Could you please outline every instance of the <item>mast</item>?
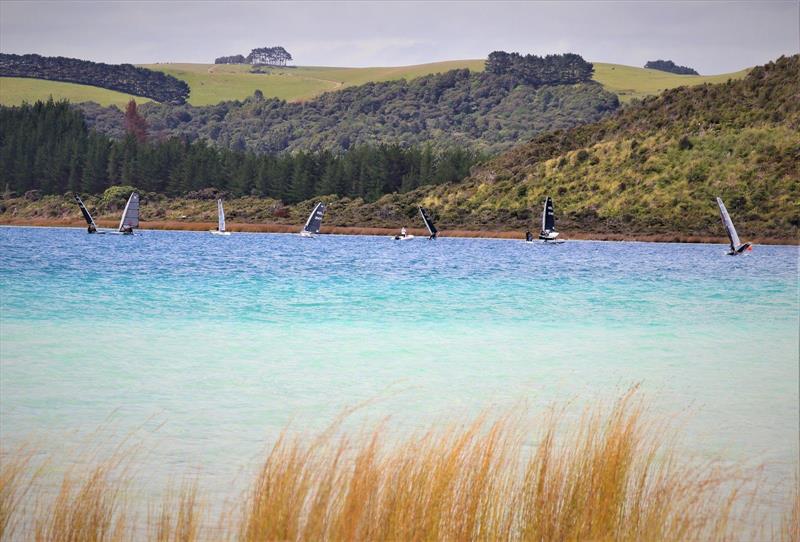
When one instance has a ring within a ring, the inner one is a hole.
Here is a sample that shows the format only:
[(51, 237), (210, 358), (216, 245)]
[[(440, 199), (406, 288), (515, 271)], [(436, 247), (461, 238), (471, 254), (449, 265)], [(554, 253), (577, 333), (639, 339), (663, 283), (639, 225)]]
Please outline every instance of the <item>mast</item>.
[(325, 205), (323, 202), (319, 202), (314, 208), (308, 218), (302, 230), (309, 233), (318, 234), (320, 230), (321, 225), (325, 210)]
[(120, 222), (118, 231), (123, 231), (124, 227), (138, 228), (139, 224), (139, 196), (137, 192), (132, 192), (127, 202)]

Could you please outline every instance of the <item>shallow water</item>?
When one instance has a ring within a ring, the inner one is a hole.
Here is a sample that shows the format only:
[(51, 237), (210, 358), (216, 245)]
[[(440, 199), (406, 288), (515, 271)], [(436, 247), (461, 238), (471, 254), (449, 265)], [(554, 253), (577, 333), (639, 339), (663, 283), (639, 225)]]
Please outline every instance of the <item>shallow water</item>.
[(199, 467), (205, 480), (224, 492), (285, 425), (314, 430), (329, 424), (343, 407), (378, 398), (360, 411), (370, 417), (390, 416), (397, 431), (424, 427), (438, 420), (462, 419), (489, 407), (506, 408), (522, 400), (537, 408), (555, 401), (589, 402), (614, 395), (640, 381), (656, 412), (678, 417), (687, 450), (695, 455), (764, 465), (772, 480), (792, 478), (798, 458), (798, 247), (759, 246), (747, 257), (727, 258), (722, 245), (576, 242), (551, 247), (504, 240), (450, 239), (396, 243), (385, 237), (325, 236), (311, 240), (290, 235), (240, 234), (220, 238), (206, 233), (145, 231), (138, 236), (91, 236), (78, 229), (0, 228), (0, 437), (5, 448), (32, 439), (52, 451), (78, 447), (99, 425), (150, 442), (145, 461), (147, 478), (159, 488), (169, 476)]

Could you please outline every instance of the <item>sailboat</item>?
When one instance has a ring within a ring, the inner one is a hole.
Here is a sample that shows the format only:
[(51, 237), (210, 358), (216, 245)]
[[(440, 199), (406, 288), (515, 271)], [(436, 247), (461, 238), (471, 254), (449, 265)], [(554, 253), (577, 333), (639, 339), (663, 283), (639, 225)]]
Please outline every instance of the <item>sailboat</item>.
[(555, 244), (559, 244), (565, 242), (562, 240), (558, 240), (557, 238), (559, 234), (555, 228), (555, 224), (554, 207), (552, 198), (548, 196), (545, 200), (542, 215), (542, 226), (538, 239), (546, 243)]
[(721, 198), (717, 197), (716, 199), (719, 209), (722, 222), (728, 236), (730, 245), (730, 251), (726, 254), (732, 256), (739, 255), (746, 251), (752, 250), (752, 246), (751, 243), (741, 243), (733, 223)]
[(87, 223), (87, 230), (89, 234), (96, 233), (103, 234), (107, 232), (98, 229), (96, 224), (93, 218), (80, 197), (76, 193), (74, 196)]
[(301, 237), (313, 237), (319, 233), (326, 206), (324, 202), (319, 202), (313, 209), (300, 233)]
[(210, 230), (211, 233), (216, 235), (229, 236), (231, 232), (227, 232), (225, 228), (225, 216), (224, 212), (222, 199), (217, 199), (218, 219), (218, 230)]
[(112, 233), (128, 235), (132, 235), (135, 228), (139, 228), (139, 196), (137, 192), (132, 192), (127, 202), (117, 231)]
[(420, 206), (418, 206), (419, 212), (426, 227), (429, 233), (429, 240), (435, 240), (438, 235), (438, 231), (433, 222), (428, 211)]

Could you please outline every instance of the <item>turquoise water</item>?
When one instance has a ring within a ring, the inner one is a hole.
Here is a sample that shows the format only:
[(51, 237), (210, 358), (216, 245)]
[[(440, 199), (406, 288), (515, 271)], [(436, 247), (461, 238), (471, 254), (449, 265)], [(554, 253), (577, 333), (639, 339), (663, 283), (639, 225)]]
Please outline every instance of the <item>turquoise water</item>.
[(387, 238), (327, 235), (310, 241), (293, 235), (237, 234), (224, 238), (203, 233), (142, 231), (140, 236), (91, 236), (78, 229), (0, 228), (0, 436), (5, 447), (32, 440), (55, 451), (77, 447), (99, 426), (146, 441), (146, 477), (160, 487), (169, 475), (199, 469), (210, 485), (225, 490), (287, 424), (309, 431), (326, 426), (344, 407), (377, 398), (359, 412), (368, 417), (389, 416), (396, 431), (421, 428), (439, 420), (463, 419), (487, 408), (506, 408), (523, 400), (535, 410), (556, 400), (584, 404), (614, 395), (640, 381), (654, 411), (680, 421), (685, 449), (701, 457), (761, 464), (775, 480), (794, 476), (798, 453), (798, 247), (759, 246), (747, 257), (727, 258), (722, 245), (576, 242), (551, 247), (504, 240), (450, 239), (393, 242)]

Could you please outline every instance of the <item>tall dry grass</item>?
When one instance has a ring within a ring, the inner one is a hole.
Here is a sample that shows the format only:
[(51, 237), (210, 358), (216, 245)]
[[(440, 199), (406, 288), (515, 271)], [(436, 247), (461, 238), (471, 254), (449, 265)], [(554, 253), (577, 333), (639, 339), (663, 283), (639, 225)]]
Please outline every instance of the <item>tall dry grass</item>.
[(797, 541), (800, 512), (797, 488), (788, 501), (781, 525), (767, 524), (750, 480), (741, 476), (742, 471), (688, 460), (679, 454), (674, 438), (648, 414), (638, 393), (633, 389), (608, 407), (596, 406), (577, 417), (555, 409), (537, 423), (518, 413), (496, 416), (483, 415), (470, 423), (439, 427), (396, 441), (382, 423), (359, 435), (343, 430), (339, 422), (312, 440), (284, 433), (270, 449), (248, 490), (226, 506), (218, 521), (208, 517), (196, 480), (167, 491), (163, 501), (141, 519), (132, 510), (127, 494), (129, 480), (120, 460), (104, 461), (77, 477), (74, 471), (67, 472), (56, 495), (46, 498), (46, 485), (30, 485), (40, 505), (33, 522), (18, 517), (28, 509), (20, 505), (18, 490), (30, 464), (24, 459), (2, 463), (3, 524), (33, 525), (30, 531), (3, 531), (2, 540), (105, 541), (143, 539), (165, 542), (208, 540), (265, 541), (496, 540), (545, 541), (766, 540)]

